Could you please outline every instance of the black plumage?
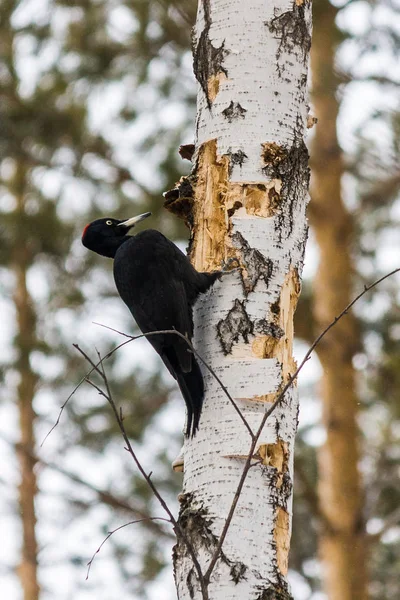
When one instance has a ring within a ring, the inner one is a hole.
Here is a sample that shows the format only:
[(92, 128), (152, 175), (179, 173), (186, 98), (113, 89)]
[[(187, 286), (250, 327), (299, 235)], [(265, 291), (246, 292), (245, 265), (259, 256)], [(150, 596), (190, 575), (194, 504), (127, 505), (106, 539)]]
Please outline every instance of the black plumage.
[[(134, 236), (127, 236), (128, 231), (137, 223), (151, 214), (146, 214), (124, 221), (109, 218), (99, 219), (85, 227), (82, 237), (83, 245), (97, 253), (114, 259), (114, 277), (117, 289), (122, 299), (128, 307), (143, 333), (174, 329), (191, 339), (193, 335), (193, 325), (192, 308), (199, 294), (206, 292), (220, 275), (222, 271), (211, 273), (198, 273), (188, 259), (174, 244), (158, 231), (150, 229), (141, 232)], [(147, 338), (179, 385), (187, 407), (187, 417), (186, 436), (194, 435), (198, 428), (202, 408), (204, 393), (203, 378), (198, 363), (183, 339), (174, 334), (159, 334)]]

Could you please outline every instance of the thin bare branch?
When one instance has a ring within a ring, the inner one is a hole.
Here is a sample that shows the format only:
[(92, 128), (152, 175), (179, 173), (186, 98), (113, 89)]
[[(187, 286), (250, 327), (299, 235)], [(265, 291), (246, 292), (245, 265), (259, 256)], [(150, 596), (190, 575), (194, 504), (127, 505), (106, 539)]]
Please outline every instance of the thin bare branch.
[(91, 568), (92, 565), (96, 556), (101, 550), (104, 545), (113, 534), (122, 529), (128, 526), (146, 521), (164, 521), (169, 523), (171, 520), (160, 517), (149, 517), (147, 518), (139, 519), (131, 521), (120, 526), (111, 531), (109, 531), (107, 535), (98, 548), (90, 560), (87, 564), (87, 569), (86, 580), (88, 580)]
[(153, 482), (151, 478), (153, 472), (146, 473), (135, 452), (132, 446), (124, 426), (123, 421), (113, 399), (107, 376), (104, 368), (103, 359), (98, 352), (98, 363), (95, 363), (76, 343), (74, 346), (91, 366), (93, 370), (99, 374), (106, 388), (106, 393), (98, 386), (88, 379), (88, 383), (94, 387), (100, 394), (106, 398), (111, 407), (123, 438), (126, 445), (126, 449), (129, 453), (134, 461), (136, 466), (165, 512), (168, 516), (168, 520), (173, 526), (176, 535), (181, 538), (187, 548), (192, 560), (198, 576), (202, 591), (203, 599), (208, 600), (208, 593), (201, 567), (191, 542), (182, 528), (174, 516)]
[[(64, 410), (69, 401), (76, 392), (92, 373), (95, 369), (93, 366), (82, 378), (69, 395), (65, 401), (61, 406), (56, 421), (44, 438), (40, 445), (41, 448), (47, 439), (57, 426), (60, 422), (61, 417)], [(103, 360), (110, 358), (115, 352), (128, 343), (133, 340), (130, 339), (118, 345), (109, 352), (103, 357)]]
[(0, 434), (0, 439), (12, 448), (15, 452), (24, 452), (33, 462), (50, 469), (62, 475), (71, 481), (92, 491), (97, 496), (99, 501), (115, 509), (122, 510), (135, 516), (137, 520), (147, 523), (147, 527), (154, 533), (170, 540), (174, 537), (170, 532), (152, 523), (150, 515), (132, 505), (124, 499), (116, 496), (107, 489), (101, 489), (90, 483), (87, 479), (83, 479), (76, 474), (69, 471), (52, 462), (46, 460), (32, 452), (22, 444), (11, 440), (2, 434)]
[[(254, 439), (254, 433), (240, 410), (238, 406), (221, 380), (211, 367), (196, 350), (186, 336), (175, 330), (167, 330), (150, 332), (133, 336), (130, 335), (108, 326), (94, 321), (94, 324), (119, 334), (127, 338), (126, 341), (118, 345), (106, 354), (101, 360), (103, 361), (108, 359), (118, 350), (125, 345), (140, 338), (150, 337), (154, 335), (169, 334), (174, 334), (185, 340), (188, 345), (188, 349), (202, 362), (216, 380), (230, 401), (248, 431), (251, 438)], [(99, 366), (101, 361), (93, 363), (92, 367), (82, 378), (72, 391), (61, 407), (56, 421), (44, 438), (40, 446), (42, 447), (49, 436), (59, 424), (63, 412), (68, 402), (84, 382), (92, 383), (88, 378)], [(77, 348), (76, 344), (72, 345)]]

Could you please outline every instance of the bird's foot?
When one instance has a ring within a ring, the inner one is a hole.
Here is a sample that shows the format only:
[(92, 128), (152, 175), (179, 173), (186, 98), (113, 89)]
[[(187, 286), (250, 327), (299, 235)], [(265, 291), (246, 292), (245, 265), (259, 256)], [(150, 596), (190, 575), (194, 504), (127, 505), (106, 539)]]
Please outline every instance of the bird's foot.
[(239, 270), (240, 270), (240, 264), (239, 260), (235, 257), (231, 257), (226, 261), (222, 261), (221, 266), (221, 274), (225, 274), (235, 272)]

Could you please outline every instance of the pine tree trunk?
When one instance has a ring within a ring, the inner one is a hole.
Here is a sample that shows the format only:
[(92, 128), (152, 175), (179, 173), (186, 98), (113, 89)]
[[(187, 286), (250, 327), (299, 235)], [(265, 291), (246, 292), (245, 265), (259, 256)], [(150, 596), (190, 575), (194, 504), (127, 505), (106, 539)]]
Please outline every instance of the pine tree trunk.
[[(296, 369), (292, 356), (293, 316), (300, 288), (300, 280), (307, 230), (305, 214), (309, 174), (304, 140), (307, 118), (306, 85), (311, 30), (310, 3), (300, 1), (290, 4), (284, 2), (206, 0), (200, 3), (194, 38), (194, 68), (199, 84), (195, 168), (188, 181), (180, 183), (180, 199), (168, 204), (170, 209), (185, 216), (192, 226), (190, 257), (198, 271), (219, 269), (222, 261), (237, 256), (242, 272), (225, 276), (195, 307), (195, 346), (224, 382), (254, 433), (282, 385)], [(259, 461), (249, 472), (221, 554), (205, 590), (201, 590), (196, 570), (185, 543), (178, 539), (174, 560), (178, 599), (241, 599), (291, 598), (287, 578), (291, 525), (294, 435), (296, 431), (298, 407), (296, 387), (292, 386), (267, 422), (254, 453)], [(203, 368), (206, 390), (205, 406), (198, 435), (185, 443), (185, 471), (179, 523), (191, 540), (203, 572), (207, 570), (224, 526), (250, 447), (250, 434), (213, 376)]]
[[(27, 273), (31, 260), (30, 252), (26, 241), (23, 235), (20, 240), (16, 240), (12, 260), (12, 266), (15, 277), (14, 303), (16, 308), (17, 334), (16, 346), (18, 354), (16, 366), (19, 376), (19, 382), (17, 390), (17, 399), (20, 429), (19, 458), (20, 468), (19, 503), (23, 537), (21, 561), (18, 569), (18, 573), (23, 590), (24, 600), (39, 600), (39, 590), (37, 573), (37, 552), (35, 502), (37, 490), (36, 478), (33, 459), (35, 447), (34, 426), (35, 415), (33, 407), (33, 402), (37, 381), (37, 377), (30, 366), (30, 355), (36, 344), (36, 319), (33, 307), (33, 303), (27, 288)], [(14, 190), (17, 201), (17, 209), (21, 224), (24, 223), (24, 178), (25, 172), (23, 168), (17, 167)], [(20, 232), (23, 234), (23, 224)]]
[[(319, 451), (319, 498), (321, 511), (325, 518), (325, 526), (321, 528), (319, 544), (323, 568), (324, 588), (329, 600), (363, 600), (367, 599), (366, 552), (365, 528), (362, 516), (363, 496), (358, 465), (360, 457), (357, 421), (357, 392), (352, 358), (360, 344), (359, 335), (353, 315), (349, 314), (336, 325), (318, 348), (318, 354), (323, 368), (322, 383), (323, 420), (326, 431), (326, 441)], [(318, 123), (312, 145), (313, 184), (310, 216), (320, 251), (320, 262), (314, 285), (314, 318), (318, 332), (326, 327), (349, 302), (352, 296), (353, 267), (351, 257), (351, 246), (353, 239), (352, 219), (344, 205), (341, 193), (341, 180), (344, 168), (336, 133), (336, 124), (339, 106), (336, 96), (338, 83), (334, 73), (335, 50), (337, 30), (335, 26), (336, 8), (325, 1), (316, 11), (312, 53), (313, 103)]]

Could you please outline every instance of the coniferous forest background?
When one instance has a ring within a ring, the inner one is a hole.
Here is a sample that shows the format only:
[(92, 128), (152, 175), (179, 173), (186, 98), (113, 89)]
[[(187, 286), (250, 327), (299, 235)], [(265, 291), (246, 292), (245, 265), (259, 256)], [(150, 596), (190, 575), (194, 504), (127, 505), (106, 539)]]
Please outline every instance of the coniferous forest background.
[[(175, 597), (170, 556), (174, 534), (159, 521), (144, 521), (121, 530), (110, 538), (96, 558), (86, 582), (86, 564), (109, 531), (127, 522), (160, 514), (150, 493), (130, 462), (110, 410), (92, 388), (82, 385), (67, 403), (56, 428), (41, 446), (61, 407), (88, 369), (72, 345), (77, 342), (85, 351), (105, 353), (122, 340), (117, 334), (94, 324), (98, 322), (131, 334), (135, 324), (115, 293), (110, 262), (84, 250), (79, 239), (85, 223), (104, 215), (123, 219), (147, 211), (154, 213), (150, 224), (185, 248), (188, 230), (163, 208), (163, 195), (191, 166), (178, 156), (179, 145), (194, 141), (196, 83), (192, 71), (190, 36), (196, 13), (195, 0), (73, 0), (3, 0), (0, 4), (0, 338), (0, 569), (2, 596), (17, 600), (140, 598), (169, 600)], [(400, 170), (399, 37), (400, 5), (394, 1), (356, 1), (331, 4), (326, 0), (315, 0), (310, 111), (320, 120), (309, 136), (312, 174), (310, 217), (311, 229), (302, 295), (296, 319), (298, 359), (321, 329), (366, 284), (400, 265)], [(295, 600), (322, 599), (320, 554), (326, 541), (326, 521), (336, 517), (321, 508), (328, 467), (322, 445), (335, 430), (335, 409), (338, 422), (350, 424), (340, 430), (337, 444), (350, 454), (344, 464), (333, 452), (330, 459), (350, 477), (362, 474), (356, 493), (359, 537), (364, 547), (365, 585), (372, 600), (400, 598), (400, 445), (400, 278), (391, 278), (369, 293), (320, 349), (300, 379), (300, 423), (297, 441), (294, 523), (291, 554), (291, 579)], [(125, 346), (108, 361), (108, 377), (125, 415), (125, 425), (141, 459), (176, 512), (181, 479), (169, 466), (181, 446), (184, 406), (178, 391), (147, 343), (141, 340)]]

